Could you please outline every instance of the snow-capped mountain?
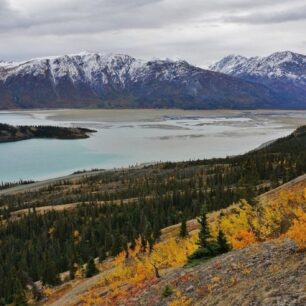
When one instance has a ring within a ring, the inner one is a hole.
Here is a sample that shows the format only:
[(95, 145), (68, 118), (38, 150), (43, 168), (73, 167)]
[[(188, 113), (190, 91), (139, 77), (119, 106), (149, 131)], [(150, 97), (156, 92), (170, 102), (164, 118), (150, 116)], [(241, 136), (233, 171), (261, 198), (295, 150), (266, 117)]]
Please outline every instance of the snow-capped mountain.
[(193, 66), (184, 61), (160, 60), (144, 61), (136, 59), (127, 55), (83, 52), (79, 54), (39, 58), (21, 62), (0, 62), (0, 108), (63, 107), (169, 107), (192, 108), (244, 108), (267, 107), (280, 107), (284, 101), (271, 90), (264, 86), (219, 73), (206, 70)]
[(231, 55), (226, 57), (208, 68), (214, 71), (238, 77), (244, 80), (260, 83), (265, 85), (285, 99), (291, 105), (299, 105), (306, 108), (306, 56), (288, 51), (277, 52), (265, 57), (253, 57), (249, 58), (238, 55)]

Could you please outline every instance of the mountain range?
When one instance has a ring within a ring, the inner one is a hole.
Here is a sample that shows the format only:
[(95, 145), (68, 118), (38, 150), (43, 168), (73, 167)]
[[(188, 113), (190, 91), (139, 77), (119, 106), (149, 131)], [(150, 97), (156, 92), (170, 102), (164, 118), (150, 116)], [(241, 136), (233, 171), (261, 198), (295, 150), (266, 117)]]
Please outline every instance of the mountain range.
[(6, 62), (0, 61), (0, 109), (25, 108), (86, 108), (90, 107), (113, 108), (179, 108), (194, 109), (229, 108), (243, 109), (264, 108), (306, 108), (306, 56), (290, 52), (283, 52), (275, 53), (267, 57), (246, 58), (241, 56), (228, 56), (210, 67), (209, 70), (194, 66), (185, 61), (159, 60), (144, 61), (136, 59), (127, 55), (83, 52), (79, 54), (39, 58), (21, 62)]
[(254, 57), (248, 58), (237, 55), (231, 55), (224, 58), (215, 64), (209, 67), (213, 71), (214, 71), (237, 77), (241, 79), (255, 83), (263, 84), (272, 90), (276, 94), (281, 97), (281, 101), (284, 101), (283, 107), (297, 107), (306, 108), (306, 56), (288, 51), (283, 52), (277, 52), (266, 57)]

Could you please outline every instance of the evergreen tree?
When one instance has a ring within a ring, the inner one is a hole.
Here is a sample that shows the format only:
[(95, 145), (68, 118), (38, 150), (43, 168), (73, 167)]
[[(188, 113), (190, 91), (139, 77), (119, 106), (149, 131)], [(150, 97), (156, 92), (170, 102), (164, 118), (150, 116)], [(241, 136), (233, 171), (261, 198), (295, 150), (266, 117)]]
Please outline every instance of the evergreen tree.
[(54, 260), (50, 259), (52, 258), (48, 256), (46, 260), (46, 262), (43, 273), (42, 278), (44, 283), (47, 284), (54, 285), (58, 285), (60, 282), (59, 276), (57, 270), (56, 264)]
[(70, 280), (73, 280), (75, 278), (76, 268), (72, 262), (70, 265), (69, 272), (69, 276)]
[(151, 226), (149, 222), (146, 229), (145, 238), (148, 244), (150, 254), (153, 250), (154, 242), (155, 242), (152, 231), (152, 227)]
[(144, 252), (146, 251), (147, 245), (147, 241), (144, 236), (145, 235), (141, 235), (141, 251)]
[(86, 277), (88, 278), (93, 276), (97, 274), (100, 271), (97, 268), (93, 258), (91, 257), (88, 262), (86, 266)]
[(222, 230), (219, 230), (217, 238), (217, 242), (219, 251), (220, 254), (228, 252), (231, 248)]
[(16, 288), (15, 292), (16, 292), (14, 296), (14, 305), (22, 306), (26, 306), (28, 305), (26, 296), (22, 286), (19, 280), (17, 278), (16, 283)]
[(198, 219), (198, 223), (200, 224), (201, 228), (200, 227), (199, 238), (198, 243), (199, 247), (194, 253), (189, 256), (189, 260), (204, 258), (209, 258), (214, 256), (218, 254), (218, 245), (216, 241), (211, 240), (211, 237), (209, 227), (207, 220), (207, 209), (205, 205), (202, 208), (200, 216)]
[(99, 262), (101, 262), (105, 260), (107, 256), (106, 252), (104, 248), (100, 248), (99, 251)]
[(188, 236), (187, 224), (186, 219), (185, 217), (184, 217), (181, 223), (180, 230), (180, 237), (184, 238)]
[(198, 242), (200, 248), (202, 248), (206, 247), (211, 236), (207, 220), (207, 210), (206, 205), (204, 205), (201, 210), (201, 212), (200, 216), (197, 220), (200, 225), (199, 239)]

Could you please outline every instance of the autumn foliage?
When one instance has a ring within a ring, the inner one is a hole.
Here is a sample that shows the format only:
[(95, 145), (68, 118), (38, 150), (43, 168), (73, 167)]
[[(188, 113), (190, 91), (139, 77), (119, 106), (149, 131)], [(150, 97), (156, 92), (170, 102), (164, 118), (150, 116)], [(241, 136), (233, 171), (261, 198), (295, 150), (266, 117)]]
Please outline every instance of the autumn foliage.
[(305, 248), (306, 226), (306, 189), (300, 190), (285, 190), (281, 192), (274, 198), (264, 197), (259, 199), (258, 203), (251, 205), (244, 200), (237, 204), (235, 204), (224, 210), (211, 214), (210, 221), (212, 231), (216, 236), (217, 230), (221, 228), (232, 245), (234, 249), (239, 249), (244, 247), (257, 241), (263, 241), (280, 237), (288, 237), (296, 241), (300, 248)]
[(287, 233), (287, 236), (292, 239), (295, 240), (301, 250), (305, 250), (306, 248), (306, 213), (302, 209), (298, 209), (297, 211), (296, 209), (296, 214), (297, 218), (293, 221), (293, 225), (292, 225)]
[[(156, 244), (152, 252), (150, 252), (148, 247), (144, 253), (142, 250), (141, 239), (137, 239), (135, 248), (128, 250), (128, 258), (125, 252), (121, 252), (113, 261), (114, 266), (109, 273), (103, 274), (93, 289), (82, 297), (82, 305), (115, 305), (128, 300), (128, 298), (131, 294), (131, 289), (134, 293), (139, 292), (148, 286), (158, 282), (156, 275), (156, 268), (161, 274), (165, 269), (177, 267), (184, 265), (188, 257), (196, 248), (197, 235), (194, 233), (184, 240), (177, 237), (173, 237)], [(98, 294), (104, 287), (106, 294), (102, 297)], [(189, 301), (182, 300), (187, 306)]]
[[(122, 252), (112, 260), (112, 266), (108, 268), (107, 272), (102, 273), (99, 280), (92, 289), (81, 297), (82, 305), (116, 305), (124, 303), (129, 306), (129, 299), (140, 294), (150, 286), (156, 286), (167, 269), (181, 266), (185, 264), (189, 255), (197, 249), (198, 234), (197, 230), (193, 230), (185, 239), (179, 238), (179, 226), (176, 233), (172, 232), (172, 236), (166, 236), (150, 250), (149, 245), (144, 252), (141, 239), (137, 239), (135, 247)], [(247, 201), (242, 200), (226, 209), (208, 214), (208, 223), (212, 237), (217, 239), (218, 231), (222, 231), (234, 249), (241, 249), (253, 243), (281, 237), (288, 237), (294, 240), (302, 251), (306, 249), (306, 189), (302, 188), (298, 190), (285, 190), (272, 197), (261, 197), (256, 204), (251, 205)], [(173, 292), (169, 305), (192, 305), (192, 300), (187, 298), (180, 293)], [(103, 266), (100, 270), (104, 271)]]

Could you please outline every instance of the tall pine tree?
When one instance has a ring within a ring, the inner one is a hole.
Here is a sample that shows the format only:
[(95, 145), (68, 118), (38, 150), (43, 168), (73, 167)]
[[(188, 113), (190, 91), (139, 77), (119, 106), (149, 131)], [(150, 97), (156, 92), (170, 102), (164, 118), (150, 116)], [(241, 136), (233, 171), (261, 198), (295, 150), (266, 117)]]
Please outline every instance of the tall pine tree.
[(209, 228), (207, 220), (207, 210), (206, 205), (203, 205), (200, 216), (197, 220), (200, 225), (200, 229), (199, 236), (198, 244), (200, 248), (204, 248), (207, 247), (209, 240), (211, 237)]
[(231, 250), (231, 248), (222, 230), (219, 230), (217, 238), (217, 241), (219, 253), (225, 253)]
[(187, 224), (186, 219), (185, 217), (184, 217), (181, 223), (180, 230), (180, 237), (184, 238), (188, 236)]
[(91, 277), (95, 275), (99, 272), (97, 268), (93, 258), (91, 257), (88, 262), (86, 268), (86, 276), (87, 278)]

